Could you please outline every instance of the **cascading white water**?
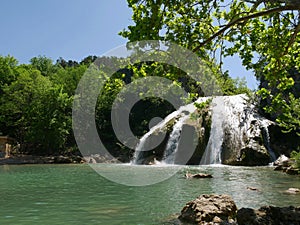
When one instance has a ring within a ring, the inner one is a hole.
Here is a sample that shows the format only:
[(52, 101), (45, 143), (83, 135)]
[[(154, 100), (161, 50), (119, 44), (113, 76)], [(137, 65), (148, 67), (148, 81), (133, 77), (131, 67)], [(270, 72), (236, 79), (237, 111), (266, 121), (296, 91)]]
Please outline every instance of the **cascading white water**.
[[(133, 158), (131, 161), (131, 164), (139, 164), (142, 160), (144, 150), (145, 151), (152, 150), (150, 149), (146, 149), (146, 142), (149, 137), (155, 132), (159, 130), (161, 130), (173, 119), (179, 117), (179, 122), (182, 117), (186, 117), (183, 121), (190, 115), (186, 115), (195, 111), (197, 109), (196, 108), (193, 103), (184, 106), (182, 106), (176, 111), (175, 111), (169, 115), (162, 121), (156, 125), (151, 128), (140, 140), (137, 146), (136, 146)], [(206, 97), (202, 97), (204, 98), (200, 98), (195, 102), (199, 103), (207, 101), (210, 98)], [(171, 141), (170, 138), (169, 141)], [(179, 135), (180, 137), (180, 132)]]
[(268, 129), (269, 124), (270, 126), (270, 121), (258, 115), (253, 104), (251, 104), (246, 100), (248, 99), (246, 95), (237, 95), (235, 96), (219, 96), (214, 98), (212, 102), (212, 120), (210, 136), (205, 152), (201, 160), (200, 164), (218, 164), (222, 163), (221, 157), (222, 151), (222, 146), (224, 143), (224, 138), (227, 138), (225, 146), (233, 151), (233, 152), (239, 149), (255, 147), (251, 141), (256, 137), (262, 135), (265, 148), (266, 148), (269, 153), (271, 160), (274, 161), (276, 157), (270, 146), (270, 139)]
[(272, 161), (272, 162), (276, 160), (277, 159), (276, 156), (271, 147), (270, 141), (270, 137), (268, 127), (268, 125), (266, 121), (263, 121), (261, 125), (262, 125), (262, 128), (264, 140), (266, 147), (271, 157)]
[[(245, 151), (257, 151), (262, 152), (267, 150), (271, 160), (275, 160), (275, 155), (270, 146), (270, 140), (268, 128), (272, 122), (264, 118), (257, 113), (254, 105), (249, 102), (247, 95), (238, 95), (234, 96), (221, 96), (213, 97), (211, 104), (211, 121), (210, 134), (200, 164), (221, 164), (222, 160), (232, 163), (233, 161), (239, 163)], [(178, 121), (174, 125), (164, 152), (163, 162), (167, 164), (174, 164), (182, 132), (183, 125), (185, 121), (191, 113), (195, 112), (196, 108), (193, 103), (182, 107), (168, 116), (160, 123), (150, 129), (150, 131), (141, 138), (139, 144), (137, 145), (134, 157), (132, 161), (133, 164), (140, 164), (144, 163), (143, 158), (143, 151), (154, 149), (158, 144), (150, 149), (146, 149), (146, 145), (151, 144), (151, 136), (165, 130), (170, 121), (174, 119)], [(208, 101), (209, 97), (197, 99), (197, 103)], [(257, 140), (263, 137), (263, 143)], [(222, 153), (223, 148), (226, 151)]]
[(210, 135), (209, 140), (207, 145), (203, 156), (202, 157), (200, 164), (204, 165), (209, 164), (221, 164), (221, 148), (224, 134), (223, 125), (224, 117), (223, 119), (224, 107), (223, 99), (218, 97), (215, 97), (212, 101), (212, 119)]
[(185, 120), (188, 119), (189, 115), (187, 115), (180, 117), (180, 118), (175, 124), (171, 133), (167, 144), (166, 149), (164, 152), (163, 161), (163, 163), (170, 164), (174, 164), (177, 150), (178, 150), (179, 140), (180, 140), (180, 136), (183, 126)]
[(153, 129), (159, 125), (159, 124), (151, 128), (150, 131), (143, 136), (140, 140), (135, 150), (133, 158), (131, 161), (131, 164), (141, 164), (139, 163), (142, 158), (142, 155), (145, 143), (147, 139), (152, 133), (152, 129)]
[(143, 152), (151, 149), (145, 149), (145, 145), (148, 138), (156, 131), (163, 128), (170, 120), (178, 116), (181, 112), (182, 111), (175, 111), (169, 115), (161, 122), (151, 128), (140, 140), (137, 146), (136, 146), (133, 158), (131, 162), (131, 164), (140, 164), (141, 159), (142, 161)]

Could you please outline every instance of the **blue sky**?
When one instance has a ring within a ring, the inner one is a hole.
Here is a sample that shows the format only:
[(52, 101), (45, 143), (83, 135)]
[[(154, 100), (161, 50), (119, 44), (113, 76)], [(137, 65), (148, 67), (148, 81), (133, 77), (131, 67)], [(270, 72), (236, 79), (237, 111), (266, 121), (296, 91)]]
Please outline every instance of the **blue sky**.
[[(4, 56), (9, 55), (13, 56), (21, 63), (28, 63), (31, 58), (41, 55), (52, 58), (54, 61), (60, 57), (78, 61), (89, 55), (95, 55), (99, 56), (112, 49), (126, 43), (126, 39), (119, 36), (118, 32), (127, 27), (131, 23), (131, 11), (127, 6), (127, 0), (28, 0), (24, 1), (16, 0), (8, 0), (0, 2), (0, 25), (1, 29), (0, 42), (0, 55)], [(241, 63), (237, 57), (226, 60), (225, 68), (229, 70), (232, 77), (245, 76), (250, 88), (256, 88), (256, 82), (253, 76), (242, 68)]]

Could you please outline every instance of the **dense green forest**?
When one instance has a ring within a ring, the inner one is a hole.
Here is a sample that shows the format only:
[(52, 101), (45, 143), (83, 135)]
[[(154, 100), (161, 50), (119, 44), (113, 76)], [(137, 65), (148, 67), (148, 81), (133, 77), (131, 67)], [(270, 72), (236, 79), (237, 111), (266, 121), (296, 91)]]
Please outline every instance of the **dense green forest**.
[[(76, 88), (79, 81), (90, 65), (98, 57), (94, 56), (90, 56), (84, 59), (80, 62), (71, 61), (67, 61), (61, 58), (54, 63), (51, 59), (43, 56), (35, 57), (31, 59), (29, 64), (18, 64), (17, 60), (9, 55), (5, 57), (0, 57), (0, 65), (1, 84), (0, 88), (1, 96), (0, 100), (1, 114), (0, 118), (1, 128), (1, 133), (15, 138), (19, 142), (21, 147), (20, 152), (34, 154), (64, 154), (68, 152), (76, 152), (77, 150), (72, 131), (72, 105)], [(115, 137), (110, 121), (112, 104), (120, 90), (127, 84), (134, 80), (149, 74), (152, 76), (172, 76), (174, 81), (176, 81), (191, 93), (192, 99), (202, 95), (201, 90), (194, 81), (190, 80), (185, 76), (184, 72), (166, 65), (157, 65), (157, 63), (148, 62), (125, 68), (121, 68), (111, 79), (107, 81), (103, 90), (99, 92), (98, 103), (96, 107), (96, 120), (101, 137), (104, 142), (114, 155), (130, 154), (127, 149), (125, 150)], [(148, 129), (148, 124), (151, 118), (158, 116), (164, 117), (174, 110), (170, 104), (161, 99), (147, 98), (136, 104), (131, 113), (130, 123), (134, 132), (138, 136), (142, 136)], [(227, 74), (223, 75), (219, 74), (218, 79), (222, 84), (222, 91), (226, 94), (233, 94), (242, 93), (248, 90), (242, 80), (233, 80)], [(113, 63), (118, 59), (102, 57), (97, 59), (99, 62), (104, 61)], [(161, 70), (157, 70), (160, 66)]]
[[(300, 132), (300, 96), (299, 77), (300, 58), (299, 51), (300, 39), (299, 4), (293, 1), (212, 1), (208, 0), (196, 1), (192, 0), (176, 1), (147, 1), (128, 0), (128, 5), (133, 11), (132, 21), (135, 23), (119, 33), (129, 41), (154, 40), (170, 41), (193, 51), (204, 61), (217, 79), (224, 95), (230, 95), (249, 92), (243, 80), (234, 80), (228, 75), (228, 71), (224, 71), (222, 66), (224, 57), (235, 55), (239, 55), (245, 68), (252, 71), (260, 82), (258, 93), (261, 113), (278, 123), (282, 128), (284, 132)], [(17, 139), (21, 147), (20, 151), (24, 153), (39, 154), (61, 154), (69, 152), (77, 152), (76, 144), (72, 131), (72, 106), (75, 92), (78, 82), (92, 62), (96, 60), (97, 56), (90, 56), (85, 58), (80, 62), (60, 58), (55, 62), (44, 56), (33, 57), (28, 64), (19, 64), (16, 59), (11, 56), (0, 56), (0, 132), (4, 135), (9, 135)], [(120, 68), (106, 84), (99, 94), (96, 110), (96, 121), (102, 140), (112, 152), (116, 156), (133, 154), (130, 150), (121, 145), (115, 137), (111, 124), (110, 114), (113, 101), (121, 89), (134, 80), (147, 76), (163, 76), (172, 80), (185, 89), (189, 94), (188, 102), (204, 95), (198, 83), (189, 79), (184, 72), (170, 66), (152, 62), (142, 62), (137, 65), (129, 65), (125, 68)], [(150, 119), (156, 116), (163, 117), (175, 110), (170, 104), (161, 99), (153, 98), (145, 98), (132, 109), (130, 121), (131, 128), (138, 137), (147, 132)], [(113, 64), (118, 59), (102, 57), (98, 62), (102, 60)]]

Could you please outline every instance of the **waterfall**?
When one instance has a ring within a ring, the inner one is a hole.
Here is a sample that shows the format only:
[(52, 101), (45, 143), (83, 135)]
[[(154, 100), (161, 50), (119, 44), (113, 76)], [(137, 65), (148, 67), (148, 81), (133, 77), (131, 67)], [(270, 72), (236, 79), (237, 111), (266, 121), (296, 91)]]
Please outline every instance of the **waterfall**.
[[(157, 147), (157, 145), (147, 146), (147, 141), (151, 136), (155, 132), (159, 130), (163, 129), (164, 126), (174, 118), (176, 118), (181, 112), (181, 110), (177, 110), (179, 111), (176, 111), (167, 116), (164, 120), (159, 123), (151, 128), (140, 140), (135, 149), (134, 155), (132, 161), (131, 159), (131, 164), (141, 164), (143, 159), (143, 153), (146, 151), (148, 151), (156, 147)], [(158, 139), (156, 142), (158, 144), (160, 143)], [(160, 141), (162, 141), (163, 137), (161, 137)]]
[(163, 160), (164, 163), (169, 164), (174, 164), (177, 150), (178, 148), (180, 137), (181, 132), (183, 127), (184, 121), (189, 117), (189, 113), (188, 115), (182, 116), (175, 124), (169, 138), (166, 149), (164, 153)]
[(143, 154), (146, 141), (150, 136), (155, 129), (159, 124), (157, 125), (152, 127), (152, 129), (141, 138), (137, 146), (136, 147), (133, 158), (131, 162), (131, 164), (141, 164), (141, 160), (143, 160)]
[(268, 127), (267, 121), (263, 120), (262, 125), (261, 123), (262, 127), (262, 133), (264, 141), (265, 144), (268, 151), (270, 155), (270, 157), (273, 163), (276, 159), (277, 159), (275, 154), (271, 147), (270, 141), (270, 137)]
[[(269, 163), (270, 159), (274, 161), (276, 157), (270, 146), (270, 137), (268, 128), (273, 122), (266, 119), (259, 115), (254, 104), (251, 103), (246, 95), (237, 95), (235, 96), (218, 96), (214, 97), (210, 105), (211, 121), (210, 127), (210, 133), (204, 131), (209, 128), (205, 127), (201, 127), (201, 123), (197, 123), (197, 118), (192, 122), (188, 120), (191, 114), (197, 110), (193, 103), (182, 107), (169, 115), (161, 122), (153, 127), (141, 138), (139, 143), (136, 148), (132, 162), (134, 164), (150, 164), (158, 160), (162, 160), (165, 164), (174, 164), (179, 153), (186, 154), (185, 150), (188, 151), (188, 146), (181, 151), (183, 124), (187, 124), (194, 127), (198, 135), (198, 141), (199, 147), (196, 154), (192, 155), (194, 162), (202, 164), (220, 164), (222, 163), (232, 165), (255, 165), (258, 163), (265, 165)], [(199, 98), (196, 102), (199, 103), (206, 101), (212, 97)], [(167, 130), (169, 135), (168, 140), (165, 136)], [(251, 156), (259, 157), (257, 161)], [(170, 126), (173, 126), (171, 133)]]
[[(195, 112), (196, 108), (193, 103), (184, 106), (182, 106), (176, 111), (175, 111), (169, 115), (162, 121), (156, 125), (151, 128), (140, 140), (135, 149), (134, 155), (132, 161), (131, 159), (131, 164), (142, 164), (143, 160), (143, 156), (145, 152), (155, 148), (162, 141), (164, 137), (161, 135), (160, 139), (155, 141), (156, 144), (150, 143), (149, 138), (150, 140), (152, 135), (156, 132), (156, 133), (160, 131), (160, 130), (164, 130), (164, 128), (170, 121), (174, 119), (178, 119), (178, 121), (174, 126), (178, 125), (178, 130), (177, 134), (175, 136), (175, 133), (172, 135), (177, 129), (173, 129), (172, 133), (171, 132), (172, 137), (177, 137), (176, 146), (174, 150), (176, 150), (178, 146), (178, 141), (180, 136), (181, 130), (184, 120), (188, 118), (190, 113)], [(202, 97), (204, 98), (200, 98), (195, 102), (199, 103), (203, 102), (209, 99), (208, 97)], [(169, 154), (165, 153), (165, 157), (164, 158), (168, 161)], [(175, 139), (169, 137), (169, 142), (171, 142)], [(172, 146), (172, 144), (168, 142), (167, 147), (168, 150), (168, 145)]]
[(224, 117), (223, 112), (224, 114), (224, 108), (223, 99), (218, 97), (217, 97), (213, 99), (212, 104), (212, 121), (210, 135), (209, 140), (207, 145), (203, 156), (202, 157), (200, 164), (221, 164), (221, 150), (223, 139), (224, 134), (223, 125)]

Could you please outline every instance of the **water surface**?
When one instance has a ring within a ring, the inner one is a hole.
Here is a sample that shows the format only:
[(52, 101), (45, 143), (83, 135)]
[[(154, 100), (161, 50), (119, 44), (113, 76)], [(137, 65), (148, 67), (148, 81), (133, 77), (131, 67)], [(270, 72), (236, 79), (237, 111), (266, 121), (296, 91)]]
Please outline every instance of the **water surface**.
[[(130, 187), (115, 183), (102, 177), (87, 165), (20, 165), (18, 166), (0, 166), (0, 224), (45, 224), (156, 224), (160, 224), (171, 215), (180, 212), (185, 203), (202, 194), (228, 194), (232, 196), (238, 207), (252, 207), (257, 208), (264, 205), (284, 206), (293, 205), (300, 205), (300, 195), (290, 195), (283, 192), (291, 187), (300, 188), (300, 177), (287, 175), (283, 173), (274, 171), (267, 167), (260, 168), (216, 166), (189, 167), (185, 166), (181, 167), (177, 173), (169, 179), (153, 185), (141, 187)], [(120, 177), (132, 179), (132, 172), (136, 166), (124, 165), (103, 164), (98, 167), (107, 173), (116, 173), (116, 167)], [(182, 178), (186, 172), (202, 172), (211, 173), (215, 178), (199, 180)], [(255, 187), (260, 191), (251, 191), (246, 187)], [(149, 170), (149, 166), (140, 166), (139, 169)], [(159, 167), (160, 171), (165, 169)]]

